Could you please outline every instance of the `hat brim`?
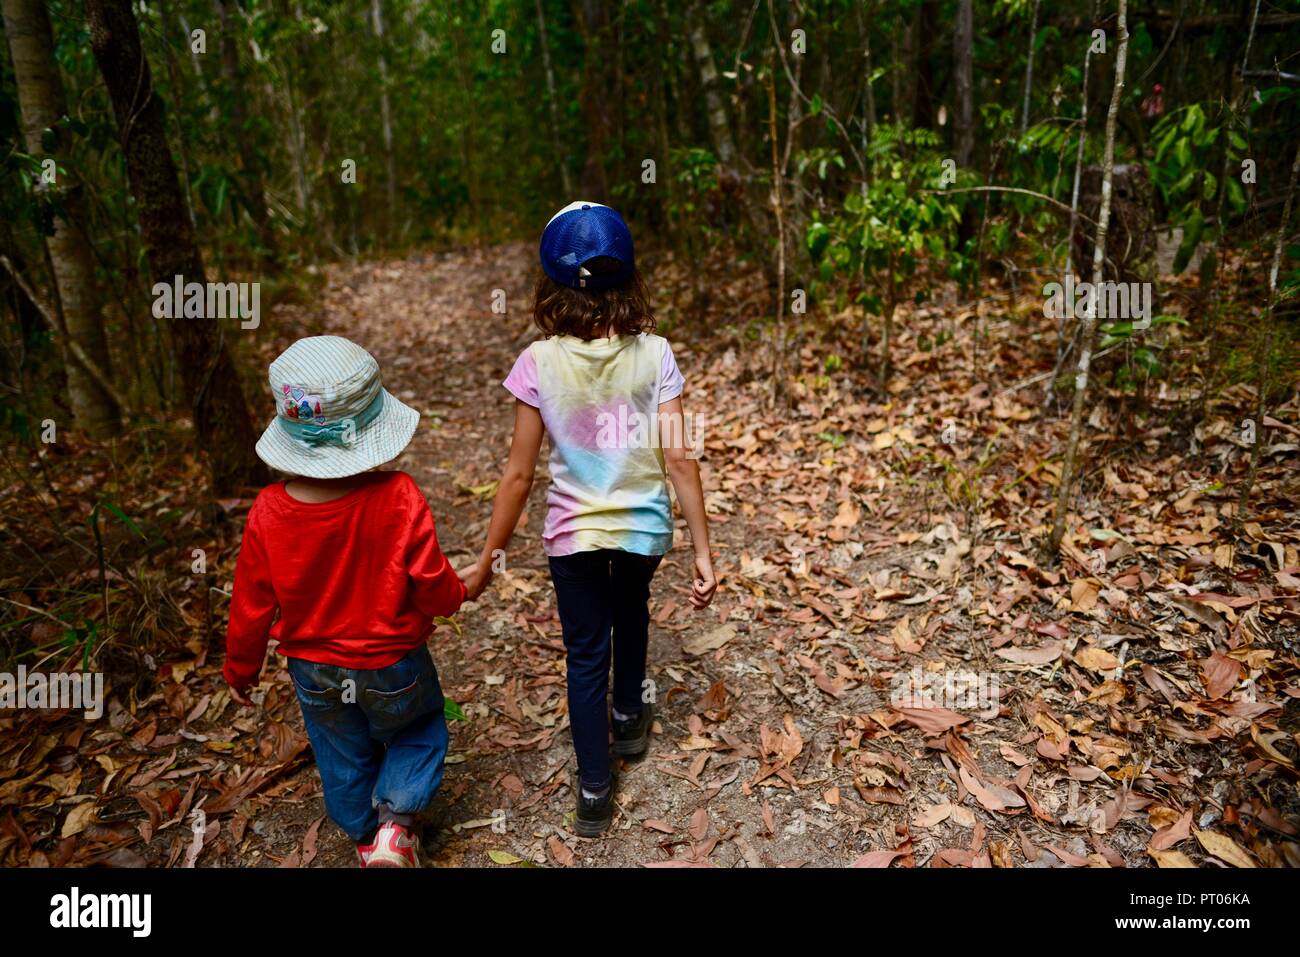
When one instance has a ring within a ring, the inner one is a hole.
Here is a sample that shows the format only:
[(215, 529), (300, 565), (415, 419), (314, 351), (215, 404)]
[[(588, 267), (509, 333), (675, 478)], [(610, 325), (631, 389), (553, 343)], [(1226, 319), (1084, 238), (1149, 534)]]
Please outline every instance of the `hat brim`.
[(313, 478), (342, 478), (360, 474), (395, 459), (410, 442), (420, 417), (418, 411), (397, 400), (388, 390), (383, 390), (383, 409), (375, 419), (357, 431), (355, 441), (345, 446), (328, 444), (314, 445), (292, 438), (274, 418), (256, 444), (257, 455), (271, 468), (294, 475)]

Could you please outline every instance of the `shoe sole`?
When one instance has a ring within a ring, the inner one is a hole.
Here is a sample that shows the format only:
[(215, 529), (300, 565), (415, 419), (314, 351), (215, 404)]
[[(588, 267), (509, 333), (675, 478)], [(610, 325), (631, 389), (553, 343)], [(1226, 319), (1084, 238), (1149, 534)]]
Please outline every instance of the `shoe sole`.
[(612, 750), (614, 754), (621, 757), (634, 757), (642, 755), (647, 751), (648, 747), (651, 726), (654, 720), (654, 713), (652, 712), (642, 735), (635, 739), (613, 740)]
[(612, 814), (611, 817), (599, 822), (586, 822), (579, 820), (575, 820), (575, 831), (578, 836), (591, 838), (603, 835), (608, 829), (612, 821)]
[(614, 741), (613, 746), (613, 753), (618, 756), (625, 757), (639, 756), (645, 753), (648, 747), (648, 734), (638, 739), (619, 741)]

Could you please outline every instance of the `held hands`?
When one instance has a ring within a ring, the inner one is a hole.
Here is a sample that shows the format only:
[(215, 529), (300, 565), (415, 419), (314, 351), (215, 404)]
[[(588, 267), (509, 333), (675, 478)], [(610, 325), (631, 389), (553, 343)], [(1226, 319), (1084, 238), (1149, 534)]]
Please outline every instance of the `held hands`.
[(709, 554), (705, 552), (696, 554), (694, 563), (695, 573), (690, 599), (692, 606), (698, 610), (705, 608), (711, 603), (718, 585)]
[(491, 563), (481, 559), (473, 565), (457, 571), (458, 576), (466, 588), (466, 601), (475, 601), (490, 582), (494, 574)]

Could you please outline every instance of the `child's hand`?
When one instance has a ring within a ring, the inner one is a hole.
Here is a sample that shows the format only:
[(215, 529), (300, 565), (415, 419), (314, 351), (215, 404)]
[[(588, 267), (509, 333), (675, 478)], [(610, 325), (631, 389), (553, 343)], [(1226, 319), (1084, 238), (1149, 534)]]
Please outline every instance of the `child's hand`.
[(696, 554), (695, 563), (695, 576), (690, 597), (691, 604), (697, 609), (703, 609), (711, 603), (717, 587), (717, 580), (708, 554)]
[(248, 697), (245, 691), (236, 688), (232, 685), (228, 685), (229, 692), (232, 699), (237, 703), (243, 706), (249, 707), (254, 706), (254, 702)]
[(493, 576), (493, 572), (490, 563), (477, 562), (473, 565), (457, 571), (458, 575), (466, 588), (466, 601), (474, 601), (484, 590), (490, 582)]

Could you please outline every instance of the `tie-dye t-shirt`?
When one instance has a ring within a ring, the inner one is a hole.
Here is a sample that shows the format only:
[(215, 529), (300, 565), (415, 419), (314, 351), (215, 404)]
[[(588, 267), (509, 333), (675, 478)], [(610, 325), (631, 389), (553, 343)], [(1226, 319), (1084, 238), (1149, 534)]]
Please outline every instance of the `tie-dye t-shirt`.
[(538, 340), (520, 355), (503, 385), (520, 400), (539, 409), (551, 442), (548, 512), (542, 537), (546, 554), (554, 557), (606, 547), (651, 556), (665, 553), (672, 545), (673, 523), (657, 420), (658, 405), (682, 394), (683, 380), (668, 342), (658, 335), (644, 334), (585, 341), (568, 335)]

